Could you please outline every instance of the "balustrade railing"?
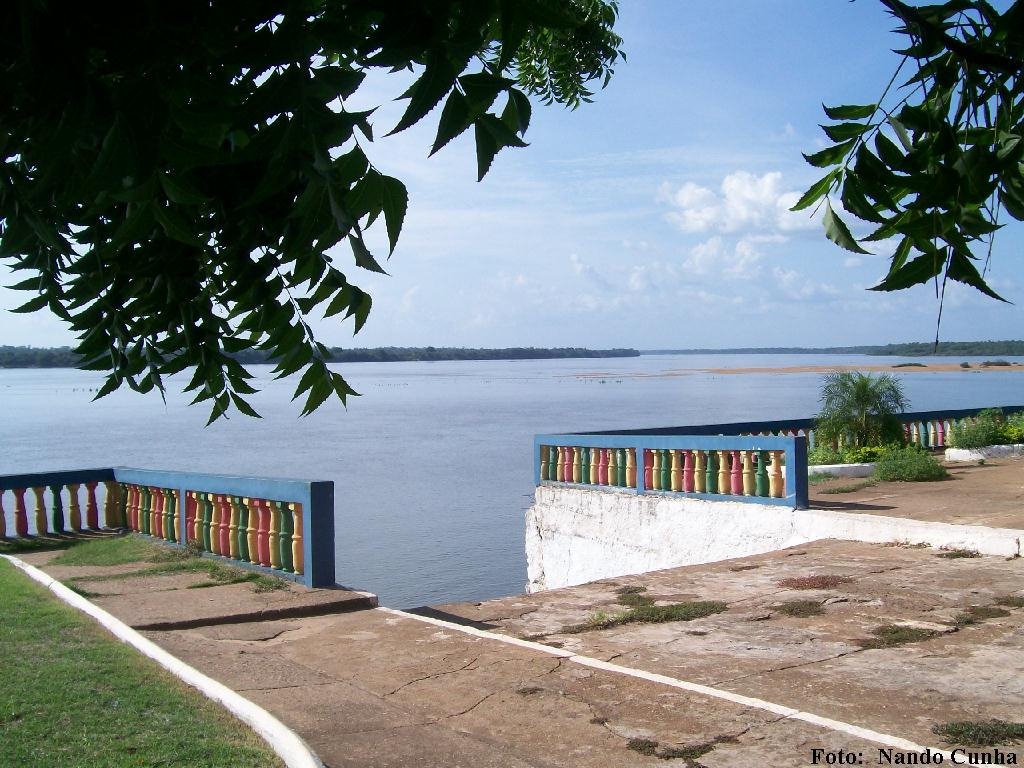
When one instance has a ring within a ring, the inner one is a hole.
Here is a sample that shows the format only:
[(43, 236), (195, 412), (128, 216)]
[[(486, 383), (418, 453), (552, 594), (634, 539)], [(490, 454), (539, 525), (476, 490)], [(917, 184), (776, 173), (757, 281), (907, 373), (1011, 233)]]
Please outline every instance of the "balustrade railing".
[[(805, 436), (809, 448), (813, 449), (817, 443), (815, 418), (785, 420), (695, 425), (646, 429), (601, 431), (586, 433), (593, 435), (650, 436), (698, 435), (751, 435), (774, 436)], [(931, 449), (947, 448), (950, 433), (957, 426), (974, 420), (981, 412), (991, 408), (973, 408), (900, 413), (896, 417), (901, 425), (904, 443), (915, 444)], [(997, 406), (1006, 415), (1024, 411), (1024, 406)]]
[(648, 435), (628, 434), (584, 434), (543, 435), (535, 437), (535, 478), (537, 484), (561, 484), (603, 490), (684, 495), (699, 498), (788, 505), (804, 509), (807, 505), (806, 439), (801, 436), (770, 436)]
[(27, 537), (124, 528), (177, 545), (187, 545), (214, 556), (226, 557), (245, 567), (263, 568), (313, 587), (335, 585), (333, 482), (305, 481), (113, 468), (0, 476), (0, 537)]

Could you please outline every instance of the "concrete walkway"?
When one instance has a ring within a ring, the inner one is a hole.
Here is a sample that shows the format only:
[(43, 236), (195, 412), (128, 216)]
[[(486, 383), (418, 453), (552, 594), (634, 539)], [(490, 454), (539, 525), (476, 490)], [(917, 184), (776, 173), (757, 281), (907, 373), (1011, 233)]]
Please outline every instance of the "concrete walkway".
[[(486, 628), (484, 633), (384, 609), (346, 610), (368, 604), (366, 595), (291, 586), (287, 592), (253, 593), (249, 584), (193, 589), (182, 575), (75, 581), (100, 605), (135, 626), (160, 626), (145, 635), (198, 669), (241, 692), (296, 729), (329, 766), (708, 766), (810, 766), (813, 748), (859, 753), (864, 765), (879, 765), (879, 741), (949, 749), (930, 731), (933, 725), (957, 719), (1021, 719), (1024, 714), (1024, 607), (953, 631), (943, 623), (971, 606), (988, 606), (1006, 594), (1022, 595), (1024, 561), (988, 557), (945, 560), (931, 550), (842, 542), (819, 542), (793, 550), (715, 564), (675, 569), (528, 596), (439, 607), (428, 614)], [(564, 627), (623, 610), (616, 589), (643, 586), (660, 603), (714, 599), (727, 604), (719, 614), (688, 622), (633, 624), (568, 634)], [(855, 644), (878, 626), (895, 622), (921, 622), (938, 633), (930, 639), (894, 648), (866, 651)], [(57, 576), (114, 576), (125, 569), (47, 568), (49, 554), (38, 553), (23, 558)], [(808, 576), (846, 576), (827, 589), (794, 590), (778, 582)], [(783, 615), (780, 605), (791, 600), (810, 600), (823, 607), (824, 614), (799, 618)]]

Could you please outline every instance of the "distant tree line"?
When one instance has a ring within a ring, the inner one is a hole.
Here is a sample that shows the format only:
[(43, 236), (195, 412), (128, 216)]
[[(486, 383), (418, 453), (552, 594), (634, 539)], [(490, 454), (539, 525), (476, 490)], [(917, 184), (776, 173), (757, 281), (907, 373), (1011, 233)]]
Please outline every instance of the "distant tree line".
[[(640, 354), (637, 350), (621, 348), (600, 350), (581, 348), (525, 348), (521, 347), (490, 349), (485, 348), (423, 347), (387, 347), (346, 349), (335, 347), (330, 349), (330, 361), (335, 362), (390, 362), (413, 361), (492, 360), (532, 360), (545, 359), (634, 357)], [(45, 348), (10, 346), (0, 346), (0, 368), (50, 368), (77, 367), (79, 358), (70, 347)], [(245, 351), (231, 356), (244, 364), (257, 364), (274, 362), (267, 355), (256, 351)]]
[(941, 342), (937, 345), (929, 342), (912, 342), (881, 345), (871, 345), (832, 347), (779, 347), (757, 348), (644, 350), (644, 354), (860, 354), (886, 356), (970, 356), (997, 355), (1024, 355), (1024, 340)]

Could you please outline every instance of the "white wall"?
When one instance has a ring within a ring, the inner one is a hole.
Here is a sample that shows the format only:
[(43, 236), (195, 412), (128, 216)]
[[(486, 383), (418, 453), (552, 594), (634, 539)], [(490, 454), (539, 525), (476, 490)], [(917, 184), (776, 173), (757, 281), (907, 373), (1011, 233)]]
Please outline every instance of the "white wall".
[(1023, 531), (928, 522), (889, 517), (738, 502), (721, 502), (677, 497), (579, 489), (543, 485), (536, 489), (535, 502), (526, 513), (527, 590), (531, 592), (584, 583), (597, 579), (758, 554), (821, 539), (843, 539), (876, 542), (904, 541), (912, 543), (924, 542), (936, 547), (974, 549), (983, 554), (1010, 556), (1020, 554)]

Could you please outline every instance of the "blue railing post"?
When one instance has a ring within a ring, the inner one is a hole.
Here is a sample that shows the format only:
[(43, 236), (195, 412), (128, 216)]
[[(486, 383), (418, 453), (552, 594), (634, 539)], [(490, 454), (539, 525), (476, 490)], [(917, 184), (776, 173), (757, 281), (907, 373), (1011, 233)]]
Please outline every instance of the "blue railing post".
[(799, 509), (807, 509), (809, 505), (808, 488), (807, 440), (804, 436), (794, 436), (792, 448), (787, 450), (786, 471), (786, 481), (787, 497), (792, 493), (794, 508)]
[(304, 527), (304, 543), (307, 569), (308, 585), (314, 587), (327, 587), (336, 585), (335, 566), (334, 503), (334, 483), (329, 481), (314, 481), (309, 484), (308, 503), (303, 505)]

